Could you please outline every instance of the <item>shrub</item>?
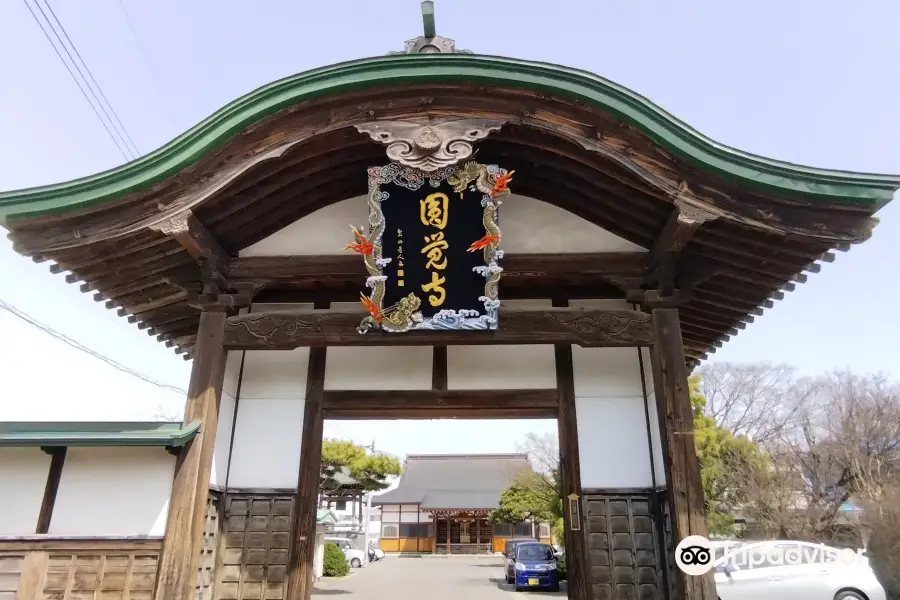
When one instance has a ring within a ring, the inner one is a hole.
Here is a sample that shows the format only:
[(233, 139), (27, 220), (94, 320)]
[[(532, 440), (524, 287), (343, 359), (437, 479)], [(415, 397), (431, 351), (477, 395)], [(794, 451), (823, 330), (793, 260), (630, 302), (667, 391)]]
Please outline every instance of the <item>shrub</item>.
[(327, 543), (324, 550), (323, 575), (327, 577), (339, 577), (348, 575), (350, 568), (343, 551), (339, 548), (337, 544)]
[(557, 559), (557, 568), (558, 578), (561, 580), (567, 580), (567, 571), (566, 554), (564, 554)]

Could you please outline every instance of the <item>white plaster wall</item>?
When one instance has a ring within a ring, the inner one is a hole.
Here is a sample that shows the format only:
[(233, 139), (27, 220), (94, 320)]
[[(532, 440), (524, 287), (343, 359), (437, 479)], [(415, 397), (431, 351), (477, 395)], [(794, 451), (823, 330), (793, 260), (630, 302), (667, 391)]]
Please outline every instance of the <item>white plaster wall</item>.
[[(485, 345), (483, 346), (448, 346), (447, 354), (448, 389), (553, 389), (557, 388), (556, 379), (554, 350), (552, 345)], [(548, 308), (552, 306), (551, 300), (535, 299), (501, 301), (501, 311), (508, 309), (527, 309)]]
[[(640, 251), (641, 248), (567, 211), (538, 200), (513, 194), (505, 199), (500, 209), (499, 221), (503, 234), (503, 247), (506, 252), (521, 253)], [(352, 239), (348, 224), (360, 226), (366, 223), (368, 215), (365, 197), (355, 197), (321, 209), (241, 251), (240, 256), (344, 254), (342, 247)]]
[(174, 475), (175, 459), (162, 448), (125, 448), (121, 447), (99, 448), (76, 448), (68, 448), (49, 530), (49, 535), (141, 535), (162, 536), (164, 532), (170, 494)]
[[(331, 347), (327, 349), (325, 384), (325, 390), (430, 390), (432, 385), (433, 351), (431, 347)], [(331, 305), (332, 310), (360, 311), (362, 307), (359, 302), (349, 303), (336, 302)]]
[(328, 347), (326, 359), (325, 390), (430, 390), (432, 382), (433, 358), (433, 351), (431, 347), (414, 346), (402, 347), (374, 347)]
[(0, 448), (0, 536), (29, 535), (34, 534), (42, 502), (50, 464), (50, 456), (37, 448)]
[(401, 516), (400, 521), (402, 523), (419, 523), (419, 514), (417, 511), (417, 507), (413, 506), (409, 507), (404, 507), (404, 509), (400, 516)]
[(226, 486), (228, 462), (230, 450), (236, 400), (244, 351), (230, 351), (227, 356), (226, 369), (218, 416), (218, 420), (211, 475), (211, 485), (222, 487)]
[[(652, 486), (650, 450), (638, 348), (583, 348), (573, 345), (573, 360), (582, 486), (586, 488), (646, 488)], [(664, 485), (664, 477), (654, 403), (651, 397), (649, 403), (651, 437), (654, 442), (654, 462), (656, 485)], [(574, 307), (618, 309), (632, 309), (628, 302), (616, 300), (582, 300), (569, 303)], [(646, 381), (648, 394), (652, 389), (648, 352), (644, 350)]]
[[(309, 353), (308, 347), (285, 351), (244, 351), (243, 366), (240, 381), (228, 484), (228, 488), (296, 488), (298, 478)], [(312, 304), (253, 304), (250, 313), (288, 311), (300, 309), (312, 309)]]
[(399, 505), (386, 505), (382, 507), (381, 516), (381, 520), (386, 523), (399, 523), (401, 514)]

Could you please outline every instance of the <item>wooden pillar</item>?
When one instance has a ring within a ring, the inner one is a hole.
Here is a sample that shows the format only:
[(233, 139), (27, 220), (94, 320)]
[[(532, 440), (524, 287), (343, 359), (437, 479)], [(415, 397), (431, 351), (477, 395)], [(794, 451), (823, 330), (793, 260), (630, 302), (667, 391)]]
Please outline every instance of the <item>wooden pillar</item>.
[[(667, 478), (674, 545), (689, 535), (708, 536), (708, 531), (699, 462), (695, 446), (693, 417), (678, 309), (653, 309), (652, 316), (654, 339), (651, 355), (655, 395)], [(680, 596), (684, 600), (716, 600), (717, 596), (712, 571), (703, 576), (688, 576), (676, 568), (675, 575)]]
[(40, 534), (47, 534), (49, 530), (63, 468), (67, 451), (67, 447), (63, 447), (41, 448), (52, 457), (48, 472), (42, 503), (37, 521), (35, 533)]
[(452, 526), (451, 517), (448, 513), (447, 520), (447, 532), (446, 547), (446, 551), (448, 555), (451, 553)]
[(475, 519), (476, 535), (476, 554), (480, 554), (480, 540), (481, 542), (480, 533), (480, 520), (476, 515)]
[(224, 312), (202, 312), (200, 319), (184, 417), (185, 424), (201, 419), (203, 425), (196, 437), (182, 448), (177, 458), (165, 532), (157, 573), (153, 600), (191, 600), (195, 597), (202, 547), (219, 405), (224, 377), (226, 354), (223, 348), (224, 325), (226, 316)]
[(323, 398), (326, 360), (326, 348), (310, 348), (301, 445), (301, 452), (297, 491), (293, 508), (289, 555), (287, 600), (310, 600), (313, 585), (316, 527), (316, 513), (320, 474), (323, 437)]
[(575, 494), (580, 504), (582, 494), (580, 474), (580, 464), (575, 397), (572, 347), (568, 344), (557, 344), (555, 348), (555, 358), (559, 399), (558, 430), (560, 457), (560, 469), (563, 488), (564, 516), (564, 537), (568, 571), (569, 597), (573, 600), (591, 600), (592, 592), (588, 559), (588, 550), (584, 524), (583, 510), (578, 510), (580, 523), (571, 523), (568, 496)]

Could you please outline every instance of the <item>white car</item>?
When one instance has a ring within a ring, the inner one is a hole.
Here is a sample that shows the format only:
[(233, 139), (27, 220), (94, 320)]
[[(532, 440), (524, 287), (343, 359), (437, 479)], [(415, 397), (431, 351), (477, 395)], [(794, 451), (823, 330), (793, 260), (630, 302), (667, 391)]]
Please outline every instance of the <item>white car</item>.
[(717, 594), (720, 600), (804, 600), (886, 600), (885, 591), (876, 578), (867, 559), (860, 552), (839, 549), (818, 544), (792, 541), (755, 542), (715, 544), (713, 548)]
[(334, 543), (342, 550), (350, 566), (354, 568), (358, 568), (362, 566), (365, 561), (365, 553), (361, 550), (355, 548), (350, 540), (346, 538), (331, 537), (327, 537), (324, 539), (325, 543)]

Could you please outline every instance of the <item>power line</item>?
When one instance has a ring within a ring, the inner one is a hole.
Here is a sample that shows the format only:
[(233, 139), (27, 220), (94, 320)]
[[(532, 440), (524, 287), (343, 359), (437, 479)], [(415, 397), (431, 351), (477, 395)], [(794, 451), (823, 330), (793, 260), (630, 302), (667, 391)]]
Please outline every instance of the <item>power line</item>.
[(124, 0), (119, 0), (118, 3), (122, 11), (128, 26), (146, 67), (152, 83), (161, 101), (163, 109), (171, 126), (175, 128), (175, 121), (174, 112), (165, 97), (163, 93), (154, 69), (142, 44), (124, 3)]
[[(112, 116), (110, 120), (114, 127), (118, 125), (117, 131), (124, 136), (123, 141), (127, 139), (131, 149), (136, 157), (141, 155), (133, 140), (125, 128), (111, 104), (106, 97), (101, 87), (94, 77), (88, 66), (81, 56), (75, 45), (70, 38), (65, 28), (55, 14), (48, 0), (44, 0), (44, 2), (57, 25), (62, 32), (66, 40), (69, 44), (92, 82), (109, 109), (108, 117), (110, 112)], [(39, 0), (35, 0), (38, 7), (40, 9)]]
[[(115, 124), (103, 104), (88, 83), (87, 79), (78, 64), (72, 56), (72, 54), (63, 42), (46, 13), (37, 0), (34, 0), (35, 5), (44, 17), (50, 30), (50, 33), (27, 0), (22, 0), (35, 22), (39, 27), (58, 58), (69, 73), (84, 98), (87, 102), (91, 109), (100, 121), (110, 138), (116, 146), (123, 158), (127, 161), (133, 160), (136, 156), (127, 143), (115, 127)], [(57, 42), (60, 45), (72, 63), (71, 67), (65, 59), (57, 46)], [(80, 80), (72, 69), (73, 65), (81, 78)], [(51, 32), (56, 39), (56, 44), (50, 36)], [(107, 116), (105, 120), (101, 115), (100, 111)], [(69, 39), (64, 29), (63, 30), (64, 35)], [(72, 46), (76, 53), (79, 52), (75, 49), (74, 44)]]
[(21, 310), (1, 299), (0, 300), (0, 309), (5, 310), (18, 318), (76, 349), (86, 353), (102, 361), (116, 369), (163, 389), (183, 395), (188, 394), (185, 390), (153, 379), (139, 372), (113, 360), (100, 353), (89, 348), (42, 323)]
[(56, 46), (47, 32), (43, 24), (38, 17), (27, 0), (23, 0), (23, 2), (40, 28), (48, 42), (54, 50), (61, 61), (93, 111), (116, 146), (120, 153), (126, 161), (131, 160), (127, 153), (122, 147), (119, 141), (110, 128), (97, 109), (80, 82)]

